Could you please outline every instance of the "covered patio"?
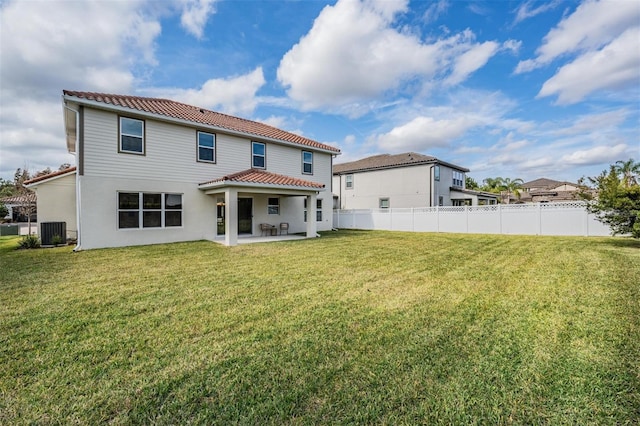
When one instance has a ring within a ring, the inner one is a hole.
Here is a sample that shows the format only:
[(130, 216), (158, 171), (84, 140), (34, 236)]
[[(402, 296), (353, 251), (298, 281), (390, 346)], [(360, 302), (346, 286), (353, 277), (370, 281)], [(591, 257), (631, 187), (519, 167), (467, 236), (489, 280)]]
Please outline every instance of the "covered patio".
[[(304, 234), (291, 234), (287, 235), (263, 236), (245, 235), (238, 236), (237, 245), (251, 244), (256, 243), (266, 243), (287, 241), (298, 240), (306, 239), (308, 237)], [(214, 242), (225, 245), (225, 240), (224, 236), (220, 236), (215, 239)]]
[[(254, 242), (268, 242), (306, 238), (313, 238), (317, 236), (316, 214), (306, 214), (305, 206), (310, 206), (309, 212), (316, 206), (318, 193), (325, 190), (324, 185), (319, 183), (273, 173), (262, 170), (250, 169), (245, 171), (229, 175), (200, 184), (199, 188), (207, 195), (217, 197), (217, 210), (216, 219), (219, 226), (214, 240), (228, 246)], [(293, 231), (291, 235), (278, 235), (278, 232), (266, 234), (260, 231), (260, 224), (268, 223), (278, 230), (284, 221)], [(277, 205), (270, 205), (271, 200), (277, 200)]]

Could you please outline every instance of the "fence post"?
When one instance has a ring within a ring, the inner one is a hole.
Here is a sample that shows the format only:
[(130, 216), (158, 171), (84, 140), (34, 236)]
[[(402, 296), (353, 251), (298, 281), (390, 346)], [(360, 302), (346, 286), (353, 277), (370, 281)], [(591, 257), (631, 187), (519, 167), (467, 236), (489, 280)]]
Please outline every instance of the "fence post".
[(542, 228), (542, 203), (537, 203), (537, 207), (538, 223), (538, 235), (543, 235)]
[(415, 208), (412, 207), (411, 210), (411, 231), (414, 232), (415, 232)]
[(465, 211), (466, 223), (466, 233), (469, 233), (469, 208), (466, 204), (464, 207)]
[(499, 225), (500, 234), (501, 236), (504, 232), (503, 231), (503, 218), (501, 204), (498, 204)]

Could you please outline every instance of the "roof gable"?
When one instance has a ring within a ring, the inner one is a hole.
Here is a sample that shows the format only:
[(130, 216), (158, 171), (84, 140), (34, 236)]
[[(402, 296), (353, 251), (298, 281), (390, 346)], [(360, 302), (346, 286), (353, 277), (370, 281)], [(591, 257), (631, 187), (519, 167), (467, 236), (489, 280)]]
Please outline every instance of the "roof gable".
[(398, 154), (381, 154), (350, 162), (333, 165), (333, 174), (340, 174), (349, 172), (362, 171), (390, 168), (428, 164), (442, 164), (458, 170), (467, 172), (468, 169), (450, 164), (439, 160), (435, 157), (412, 152)]
[(205, 125), (260, 138), (265, 138), (327, 151), (337, 154), (341, 153), (339, 149), (265, 124), (245, 119), (166, 99), (100, 93), (63, 90), (64, 96), (70, 99), (75, 98), (77, 102), (89, 101), (103, 105), (129, 109), (165, 117), (187, 121), (197, 124)]
[(229, 175), (199, 184), (202, 186), (218, 183), (238, 183), (271, 185), (306, 188), (321, 189), (325, 187), (324, 184), (287, 176), (256, 169), (250, 169)]
[(76, 173), (76, 166), (61, 170), (40, 176), (31, 179), (24, 182), (24, 186), (30, 186), (37, 183), (40, 183), (46, 180), (62, 177), (68, 174)]

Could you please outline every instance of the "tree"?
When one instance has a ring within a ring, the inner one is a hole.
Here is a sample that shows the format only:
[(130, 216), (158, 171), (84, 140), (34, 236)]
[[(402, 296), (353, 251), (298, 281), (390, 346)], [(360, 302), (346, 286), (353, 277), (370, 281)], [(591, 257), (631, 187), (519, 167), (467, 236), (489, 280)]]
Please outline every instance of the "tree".
[(14, 182), (0, 178), (0, 198), (8, 197), (12, 196), (16, 194), (16, 188)]
[(477, 182), (472, 178), (468, 176), (466, 176), (465, 179), (465, 187), (468, 189), (476, 190), (479, 189), (479, 186)]
[(506, 192), (506, 198), (507, 204), (509, 204), (512, 192), (519, 200), (520, 196), (520, 191), (521, 187), (524, 182), (521, 178), (512, 179), (510, 178), (503, 179), (500, 187), (502, 191)]
[(617, 161), (614, 166), (616, 173), (621, 175), (623, 184), (628, 188), (634, 185), (638, 185), (638, 177), (640, 174), (640, 163), (635, 162), (633, 159), (630, 159), (626, 161)]
[(0, 202), (0, 221), (1, 221), (9, 214), (9, 210), (8, 209), (5, 205), (4, 203)]
[(614, 235), (629, 234), (635, 238), (640, 238), (640, 187), (638, 180), (640, 166), (632, 160), (624, 162), (619, 161), (611, 165), (608, 171), (603, 171), (599, 176), (582, 178), (579, 183), (583, 184), (588, 181), (593, 187), (589, 189), (582, 189), (578, 195), (587, 202), (587, 210), (596, 216), (599, 221), (608, 225)]
[(518, 178), (513, 179), (509, 178), (495, 177), (497, 178), (487, 178), (483, 180), (484, 187), (480, 188), (484, 191), (501, 194), (503, 199), (508, 204), (510, 200), (511, 194), (516, 195), (519, 199), (520, 195), (520, 191), (521, 187), (524, 182), (522, 179)]

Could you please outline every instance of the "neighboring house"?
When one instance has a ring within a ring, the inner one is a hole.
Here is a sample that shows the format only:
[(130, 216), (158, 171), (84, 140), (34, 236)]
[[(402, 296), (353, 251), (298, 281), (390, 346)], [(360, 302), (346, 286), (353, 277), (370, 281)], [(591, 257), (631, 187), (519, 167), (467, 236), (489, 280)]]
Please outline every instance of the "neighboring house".
[(76, 195), (76, 167), (72, 167), (67, 169), (36, 177), (24, 182), (26, 187), (33, 190), (37, 195), (37, 205), (40, 223), (53, 222), (66, 222), (66, 237), (73, 240), (77, 238)]
[(31, 221), (33, 222), (37, 221), (37, 207), (35, 203), (35, 195), (31, 194), (30, 196), (18, 195), (1, 198), (0, 201), (7, 207), (8, 213), (5, 217), (0, 219), (16, 222), (28, 222), (27, 212), (31, 211)]
[(373, 156), (351, 162), (333, 165), (334, 209), (373, 209), (477, 205), (496, 204), (498, 196), (495, 194), (465, 189), (465, 174), (470, 170), (440, 160), (434, 157), (411, 152), (395, 155), (385, 154)]
[(581, 189), (579, 185), (574, 183), (563, 181), (557, 181), (545, 178), (542, 178), (521, 184), (520, 196), (519, 198), (512, 194), (511, 197), (514, 202), (540, 202), (545, 203), (557, 201), (570, 201), (579, 199), (577, 193)]
[[(331, 176), (333, 156), (340, 154), (340, 149), (263, 124), (164, 99), (70, 91), (63, 91), (64, 120), (68, 150), (76, 155), (75, 198), (79, 249), (202, 240), (221, 240), (227, 245), (237, 245), (238, 234), (261, 235), (261, 223), (277, 224), (288, 223), (290, 233), (305, 233), (307, 237), (316, 237), (317, 231), (332, 229)], [(307, 205), (313, 214), (306, 214)]]

